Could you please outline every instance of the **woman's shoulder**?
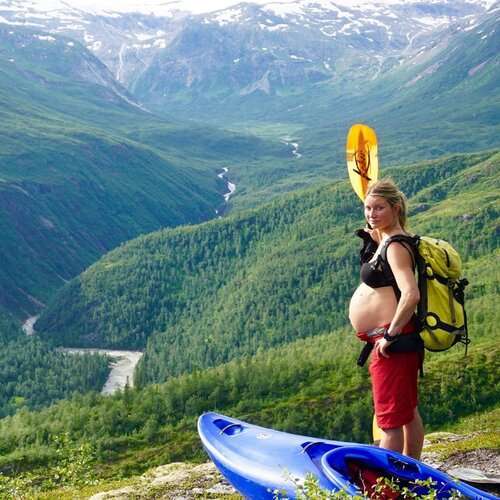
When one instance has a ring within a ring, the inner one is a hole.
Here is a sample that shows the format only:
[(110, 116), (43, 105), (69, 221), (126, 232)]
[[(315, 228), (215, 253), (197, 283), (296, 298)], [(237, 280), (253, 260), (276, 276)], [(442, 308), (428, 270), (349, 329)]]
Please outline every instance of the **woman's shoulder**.
[(387, 237), (382, 243), (386, 248), (393, 244), (398, 243), (400, 244), (397, 246), (405, 246), (409, 245), (414, 246), (418, 240), (418, 236), (410, 233), (404, 232), (393, 234)]
[(381, 252), (381, 257), (387, 261), (391, 258), (405, 258), (409, 254), (413, 263), (415, 263), (416, 241), (415, 236), (408, 233), (402, 233), (398, 234), (392, 235), (385, 240), (383, 245), (384, 247)]

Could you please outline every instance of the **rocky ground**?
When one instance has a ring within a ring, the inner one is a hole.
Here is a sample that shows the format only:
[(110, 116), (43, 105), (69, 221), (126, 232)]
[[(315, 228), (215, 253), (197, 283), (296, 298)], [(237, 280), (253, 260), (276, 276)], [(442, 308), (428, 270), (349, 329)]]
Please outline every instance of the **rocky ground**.
[(422, 461), (432, 466), (448, 472), (452, 471), (457, 468), (470, 468), (479, 470), (488, 476), (496, 476), (500, 482), (500, 450), (496, 449), (477, 449), (453, 454), (446, 458), (441, 458), (440, 453), (435, 451), (430, 451), (431, 444), (447, 442), (458, 442), (464, 437), (459, 435), (450, 433), (437, 433), (432, 435), (432, 442), (427, 440), (425, 444), (424, 451), (422, 455)]
[(180, 500), (203, 499), (218, 499), (233, 500), (242, 499), (220, 474), (211, 462), (198, 465), (182, 463), (173, 463), (155, 468), (143, 475), (136, 484), (115, 490), (99, 493), (92, 496), (90, 500), (129, 499), (157, 499)]
[[(135, 484), (122, 488), (93, 495), (90, 500), (128, 499), (159, 499), (178, 500), (211, 499), (232, 500), (241, 499), (234, 489), (221, 476), (212, 463), (197, 465), (181, 463), (173, 463), (156, 468), (141, 476)], [(454, 475), (458, 478), (463, 480), (467, 477), (474, 477), (478, 480), (486, 481), (490, 483), (476, 484), (483, 489), (488, 489), (500, 495), (500, 449), (478, 449), (462, 452), (458, 452), (447, 456), (434, 449), (439, 446), (451, 443), (455, 445), (471, 437), (448, 433), (438, 433), (428, 436), (424, 450), (423, 461), (431, 465)]]

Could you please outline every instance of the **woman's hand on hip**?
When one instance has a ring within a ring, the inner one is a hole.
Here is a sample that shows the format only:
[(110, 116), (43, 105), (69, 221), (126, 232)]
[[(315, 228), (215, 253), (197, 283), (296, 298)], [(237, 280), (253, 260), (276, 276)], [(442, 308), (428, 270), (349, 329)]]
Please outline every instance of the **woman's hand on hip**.
[(390, 346), (395, 342), (393, 341), (389, 341), (383, 338), (381, 338), (375, 342), (375, 348), (376, 352), (386, 358), (387, 358), (391, 355), (390, 354), (388, 350)]

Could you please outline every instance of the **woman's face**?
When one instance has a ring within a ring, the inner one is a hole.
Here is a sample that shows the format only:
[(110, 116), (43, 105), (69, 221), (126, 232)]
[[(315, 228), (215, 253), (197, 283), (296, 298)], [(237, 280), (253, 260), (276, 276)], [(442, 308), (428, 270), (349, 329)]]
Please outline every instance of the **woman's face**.
[(398, 206), (392, 207), (386, 199), (382, 197), (373, 195), (370, 195), (366, 197), (364, 204), (364, 209), (365, 217), (367, 221), (373, 229), (382, 229), (394, 226), (398, 220)]

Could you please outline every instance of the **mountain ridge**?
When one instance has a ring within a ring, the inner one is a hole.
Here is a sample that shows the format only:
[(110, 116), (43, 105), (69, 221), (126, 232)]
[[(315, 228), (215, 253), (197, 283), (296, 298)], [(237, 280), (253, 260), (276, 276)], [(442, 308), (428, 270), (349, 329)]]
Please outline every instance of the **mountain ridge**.
[[(33, 24), (44, 25), (48, 32), (63, 33), (78, 39), (103, 60), (112, 71), (116, 78), (130, 88), (136, 88), (137, 75), (124, 81), (125, 73), (121, 71), (127, 58), (126, 50), (131, 50), (130, 58), (142, 59), (141, 51), (145, 54), (144, 65), (148, 66), (148, 60), (165, 50), (176, 40), (177, 34), (195, 25), (199, 31), (203, 26), (227, 28), (234, 23), (240, 29), (249, 29), (256, 34), (262, 31), (263, 43), (273, 45), (273, 31), (285, 32), (294, 26), (301, 27), (300, 33), (303, 40), (313, 37), (325, 45), (333, 37), (347, 40), (370, 52), (379, 53), (381, 46), (374, 45), (374, 39), (399, 53), (398, 49), (418, 52), (417, 35), (432, 30), (433, 26), (445, 26), (471, 15), (478, 15), (486, 11), (483, 2), (435, 2), (429, 6), (416, 2), (405, 2), (379, 6), (367, 4), (361, 8), (357, 7), (340, 6), (332, 2), (310, 2), (304, 0), (300, 2), (259, 4), (243, 3), (212, 13), (195, 15), (162, 17), (111, 13), (101, 16), (80, 10), (72, 13), (72, 21), (80, 19), (85, 22), (86, 28), (77, 22), (67, 23), (65, 18), (58, 19), (56, 12), (51, 20), (50, 12)], [(30, 13), (19, 8), (10, 15), (8, 10), (4, 12), (4, 21), (15, 22), (19, 19), (29, 22)], [(323, 78), (333, 75), (326, 62), (318, 61), (316, 65)], [(306, 56), (297, 48), (295, 63), (311, 58), (311, 49)], [(287, 56), (294, 55), (285, 53), (277, 58), (285, 65)], [(266, 30), (271, 35), (267, 43), (265, 35)], [(366, 37), (358, 36), (366, 30)], [(312, 34), (304, 36), (308, 29)], [(102, 29), (106, 24), (108, 33)], [(236, 52), (232, 58), (239, 57)], [(330, 29), (327, 23), (333, 23)], [(332, 47), (335, 54), (335, 42)]]

